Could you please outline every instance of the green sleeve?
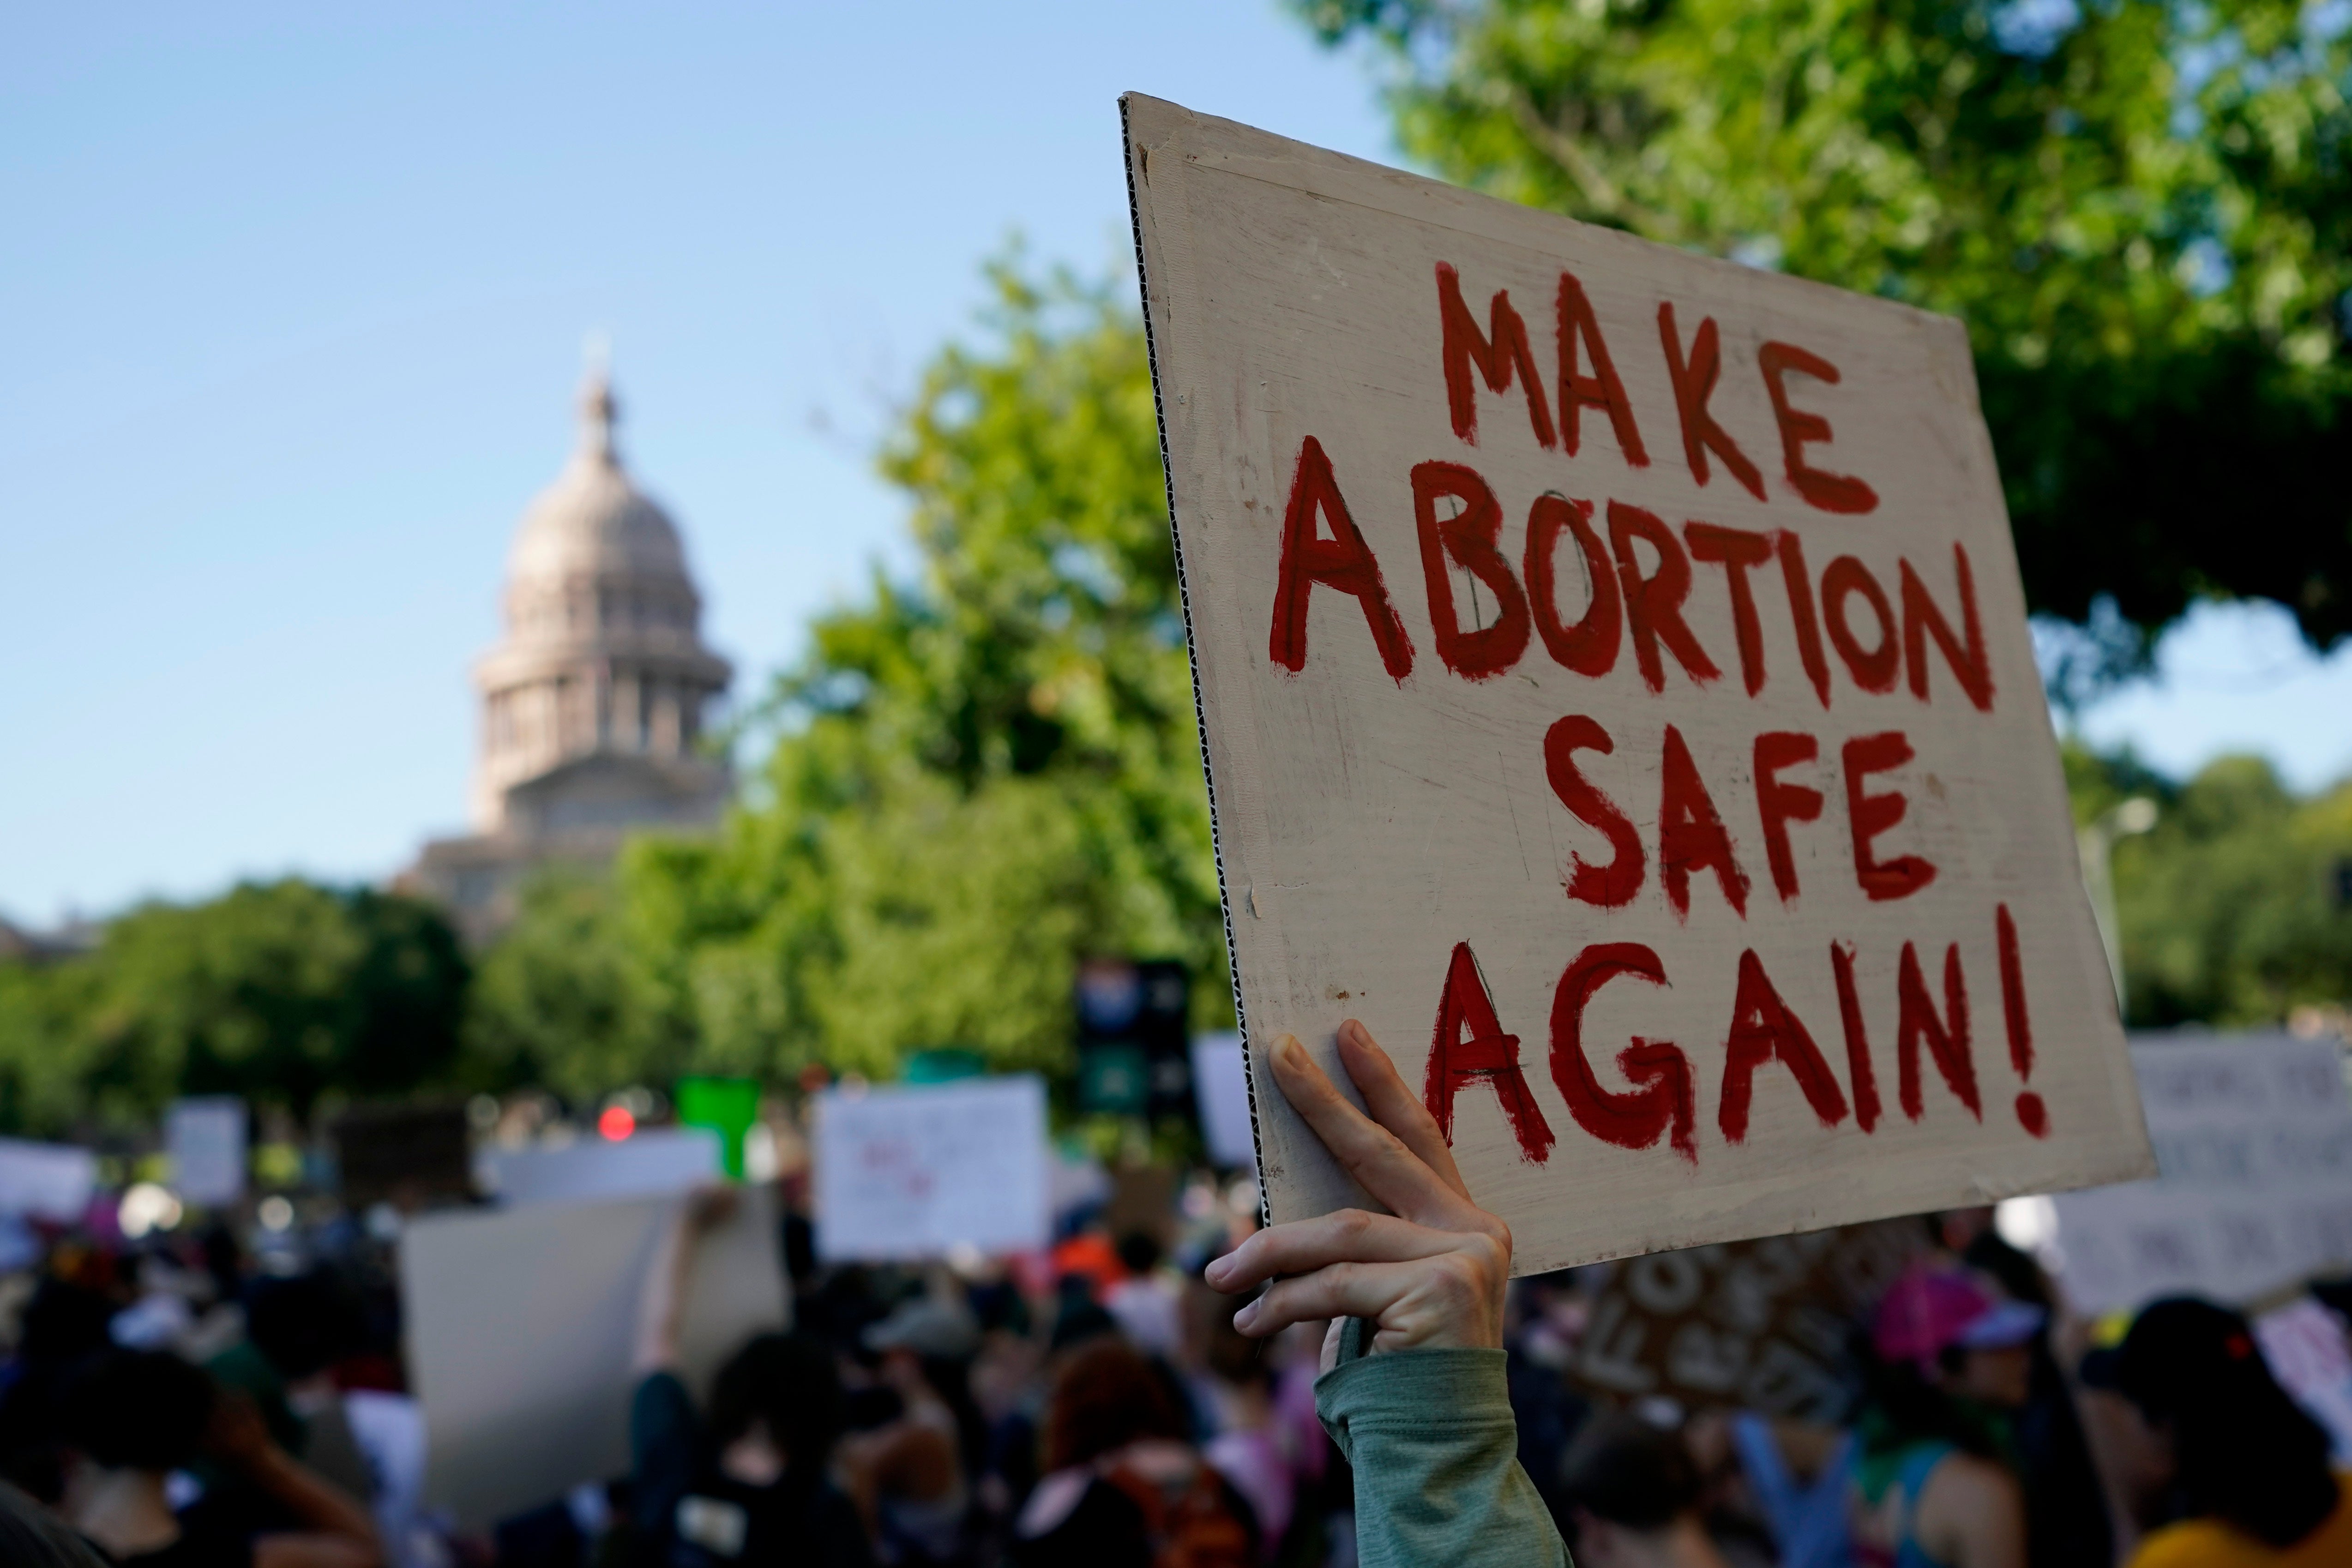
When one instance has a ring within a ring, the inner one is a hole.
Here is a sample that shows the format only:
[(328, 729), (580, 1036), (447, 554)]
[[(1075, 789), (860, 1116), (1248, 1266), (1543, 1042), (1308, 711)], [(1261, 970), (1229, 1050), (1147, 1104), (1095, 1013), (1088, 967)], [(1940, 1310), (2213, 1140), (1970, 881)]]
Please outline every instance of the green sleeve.
[(1318, 1416), (1354, 1470), (1358, 1552), (1364, 1568), (1569, 1568), (1568, 1554), (1543, 1502), (1516, 1458), (1516, 1425), (1507, 1395), (1506, 1354), (1500, 1349), (1412, 1350), (1345, 1360), (1315, 1385)]

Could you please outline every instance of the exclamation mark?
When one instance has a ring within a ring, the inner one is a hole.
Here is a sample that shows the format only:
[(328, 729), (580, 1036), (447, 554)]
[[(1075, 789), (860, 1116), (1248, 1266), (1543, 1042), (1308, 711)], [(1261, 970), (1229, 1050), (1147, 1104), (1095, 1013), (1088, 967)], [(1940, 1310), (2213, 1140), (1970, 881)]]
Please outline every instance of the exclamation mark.
[[(2033, 1065), (2033, 1051), (2016, 926), (2005, 904), (1997, 905), (1998, 954), (2006, 1032), (2011, 1063), (2021, 1080), (2030, 1082)], [(2015, 1111), (2021, 1126), (2036, 1139), (2048, 1136), (2048, 1115), (2044, 1102), (2039, 1094), (2026, 1089), (2016, 1095)]]

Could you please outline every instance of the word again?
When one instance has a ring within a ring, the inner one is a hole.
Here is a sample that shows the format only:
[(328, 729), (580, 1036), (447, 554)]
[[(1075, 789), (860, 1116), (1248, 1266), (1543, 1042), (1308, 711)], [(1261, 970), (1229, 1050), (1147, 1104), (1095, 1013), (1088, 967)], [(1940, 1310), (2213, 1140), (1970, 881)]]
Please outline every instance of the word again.
[[(1664, 1141), (1687, 1162), (1696, 1164), (1697, 1074), (1690, 1057), (1675, 1042), (1636, 1035), (1613, 1059), (1629, 1089), (1611, 1088), (1596, 1073), (1584, 1036), (1584, 1013), (1603, 987), (1624, 978), (1664, 988), (1671, 983), (1663, 959), (1643, 943), (1589, 944), (1570, 961), (1557, 982), (1549, 1023), (1549, 1072), (1571, 1117), (1585, 1134), (1621, 1149), (1646, 1150)], [(1813, 1033), (1785, 1000), (1754, 949), (1741, 951), (1717, 1101), (1717, 1127), (1730, 1145), (1747, 1141), (1757, 1072), (1776, 1063), (1790, 1073), (1821, 1126), (1834, 1129), (1851, 1115), (1865, 1135), (1877, 1130), (1884, 1110), (1851, 944), (1832, 942), (1829, 952), (1847, 1076), (1842, 1082)], [(1454, 946), (1442, 988), (1423, 1086), (1423, 1101), (1451, 1147), (1457, 1093), (1474, 1083), (1494, 1091), (1523, 1159), (1541, 1166), (1558, 1140), (1531, 1091), (1518, 1054), (1519, 1036), (1506, 1033), (1468, 943)], [(1950, 1093), (1979, 1123), (1983, 1117), (1968, 985), (1958, 943), (1945, 947), (1938, 999), (1915, 943), (1901, 947), (1896, 979), (1896, 1101), (1906, 1118), (1916, 1124), (1926, 1113), (1922, 1053)], [(2000, 990), (2011, 1064), (2021, 1082), (2031, 1082), (2034, 1058), (2017, 930), (2006, 904), (1995, 915)], [(2039, 1094), (2021, 1089), (2013, 1104), (2020, 1125), (2037, 1140), (2049, 1134), (2048, 1109)]]

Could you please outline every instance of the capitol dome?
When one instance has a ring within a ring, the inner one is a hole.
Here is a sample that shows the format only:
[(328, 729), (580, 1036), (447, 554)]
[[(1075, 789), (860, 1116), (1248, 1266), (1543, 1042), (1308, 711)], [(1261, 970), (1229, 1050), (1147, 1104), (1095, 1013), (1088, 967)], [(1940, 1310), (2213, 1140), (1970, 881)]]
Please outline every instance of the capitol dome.
[[(726, 687), (731, 669), (699, 639), (701, 599), (689, 574), (678, 529), (666, 512), (636, 487), (619, 459), (614, 439), (617, 407), (608, 379), (593, 367), (580, 393), (580, 444), (552, 484), (527, 506), (510, 550), (504, 600), (505, 637), (476, 667), (483, 722), (473, 810), (478, 831), (542, 837), (556, 831), (709, 819), (723, 801), (727, 780), (701, 745), (706, 710)], [(583, 762), (603, 761), (594, 803), (581, 795)]]
[(686, 579), (684, 555), (677, 527), (660, 507), (636, 489), (618, 462), (613, 437), (617, 405), (603, 375), (593, 371), (581, 398), (582, 438), (579, 447), (554, 482), (529, 505), (509, 557), (509, 580), (558, 580), (577, 573), (635, 573)]

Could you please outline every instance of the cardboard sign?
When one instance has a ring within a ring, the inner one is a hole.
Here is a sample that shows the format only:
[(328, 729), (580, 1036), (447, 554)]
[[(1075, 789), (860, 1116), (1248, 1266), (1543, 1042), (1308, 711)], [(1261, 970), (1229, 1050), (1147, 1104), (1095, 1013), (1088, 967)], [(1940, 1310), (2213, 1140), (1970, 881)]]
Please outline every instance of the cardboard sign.
[[(628, 1469), (627, 1420), (635, 1379), (631, 1370), (640, 1299), (662, 1228), (677, 1210), (676, 1198), (649, 1199), (430, 1215), (406, 1227), (399, 1253), (408, 1361), (428, 1432), (425, 1499), (471, 1529), (557, 1499), (574, 1485), (625, 1475)], [(685, 1376), (699, 1400), (715, 1368), (752, 1335), (789, 1324), (788, 1295), (767, 1189), (751, 1186), (729, 1221), (699, 1240), (685, 1297), (680, 1343)]]
[(2131, 1049), (2161, 1176), (2152, 1180), (2063, 1195), (2055, 1199), (2054, 1255), (2065, 1291), (2077, 1309), (2091, 1313), (2133, 1309), (2160, 1296), (2188, 1292), (2237, 1304), (2253, 1303), (2315, 1276), (2352, 1268), (2352, 1103), (2347, 1103), (2340, 1048), (2334, 1040), (2271, 1036), (2136, 1037)]
[(91, 1151), (77, 1146), (0, 1138), (0, 1214), (25, 1216), (67, 1225), (82, 1219), (88, 1210), (97, 1178), (96, 1156)]
[(887, 1089), (828, 1090), (817, 1099), (814, 1135), (815, 1240), (819, 1256), (827, 1261), (912, 1260), (940, 1257), (961, 1245), (997, 1253), (1040, 1248), (1048, 1240), (1050, 1192), (1044, 1085), (1039, 1079), (1021, 1076)]
[(1852, 1324), (1868, 1320), (1880, 1296), (1928, 1240), (1916, 1220), (1891, 1220), (1813, 1233), (1650, 1254), (1619, 1265), (1595, 1302), (1570, 1369), (1583, 1383), (1621, 1397), (1666, 1396), (1687, 1406), (1727, 1406), (1821, 1423), (1843, 1421), (1853, 1394), (1846, 1363)]
[(231, 1206), (245, 1195), (248, 1131), (247, 1109), (242, 1100), (230, 1096), (182, 1099), (168, 1111), (164, 1140), (173, 1168), (173, 1186), (184, 1201), (209, 1207)]
[(2079, 882), (2071, 821), (1963, 328), (1947, 318), (1631, 239), (1133, 97), (1127, 99), (1130, 183), (1229, 935), (1253, 1071), (1261, 1171), (1278, 1222), (1365, 1201), (1272, 1085), (1261, 1048), (1288, 1032), (1334, 1065), (1337, 1026), (1360, 1018), (1426, 1093), (1476, 1197), (1513, 1226), (1522, 1271), (2137, 1176), (2148, 1156), (2101, 948)]
[(561, 1147), (534, 1146), (485, 1151), (478, 1162), (483, 1186), (503, 1207), (677, 1194), (722, 1178), (722, 1134), (713, 1128), (696, 1126), (640, 1130), (619, 1141), (588, 1137)]

